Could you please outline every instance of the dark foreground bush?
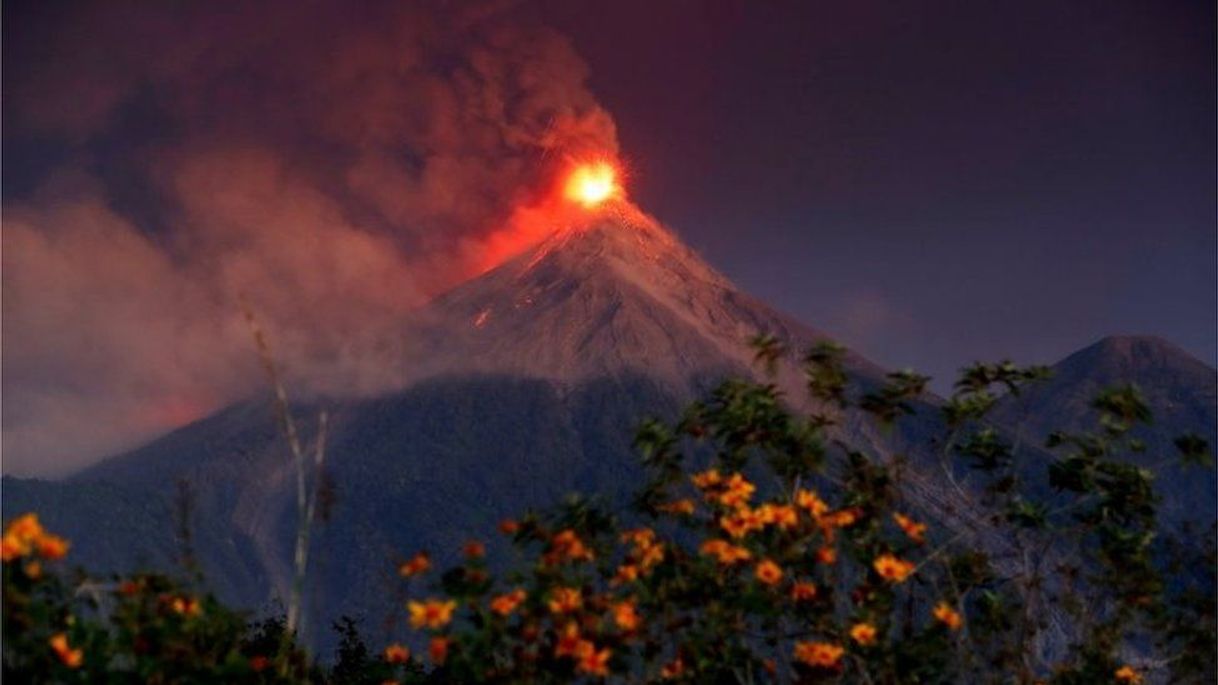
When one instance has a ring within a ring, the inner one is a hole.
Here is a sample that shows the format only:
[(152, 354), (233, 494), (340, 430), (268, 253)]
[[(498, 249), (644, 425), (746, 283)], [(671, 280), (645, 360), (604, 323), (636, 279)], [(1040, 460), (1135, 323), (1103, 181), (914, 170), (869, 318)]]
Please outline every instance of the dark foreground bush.
[[(619, 517), (584, 499), (501, 525), (525, 560), (505, 574), (492, 574), (480, 542), (466, 545), (464, 563), (439, 574), (421, 552), (399, 568), (412, 593), (404, 618), (420, 637), (370, 654), (350, 620), (337, 625), (343, 637), (336, 665), (324, 669), (307, 659), (279, 620), (249, 625), (241, 615), (157, 576), (137, 576), (104, 583), (48, 572), (68, 547), (27, 515), (9, 523), (4, 538), (4, 667), (6, 677), (43, 682), (564, 682), (606, 679), (623, 682), (1078, 683), (1213, 682), (1215, 665), (1214, 563), (1212, 537), (1173, 544), (1159, 538), (1152, 475), (1123, 458), (1141, 448), (1129, 431), (1151, 417), (1133, 388), (1114, 389), (1097, 397), (1095, 431), (1049, 435), (1045, 452), (1019, 450), (984, 418), (997, 399), (1045, 376), (1043, 369), (981, 364), (966, 370), (953, 397), (942, 406), (941, 463), (908, 464), (842, 441), (838, 425), (844, 415), (868, 415), (883, 429), (910, 412), (927, 379), (908, 373), (892, 374), (885, 386), (862, 394), (849, 387), (835, 347), (823, 345), (808, 352), (805, 371), (814, 412), (792, 414), (773, 385), (727, 381), (676, 424), (645, 423), (637, 442), (649, 474), (630, 515)], [(1206, 443), (1187, 435), (1177, 443), (1186, 459), (1212, 462)], [(759, 358), (773, 363), (780, 355), (772, 341), (760, 340)]]

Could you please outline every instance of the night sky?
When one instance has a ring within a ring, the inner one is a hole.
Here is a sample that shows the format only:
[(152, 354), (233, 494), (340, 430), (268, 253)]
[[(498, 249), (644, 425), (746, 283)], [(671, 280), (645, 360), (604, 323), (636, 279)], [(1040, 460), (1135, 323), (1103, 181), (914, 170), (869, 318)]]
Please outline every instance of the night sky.
[(309, 371), (319, 393), (353, 381), (365, 392), (395, 321), (431, 296), (469, 277), (517, 207), (533, 202), (565, 155), (615, 151), (627, 170), (630, 197), (671, 227), (742, 288), (883, 363), (944, 376), (978, 358), (1050, 363), (1113, 332), (1160, 334), (1212, 365), (1218, 356), (1216, 200), (1215, 7), (1202, 2), (844, 3), (796, 2), (543, 2), (532, 3), (262, 3), (255, 5), (7, 2), (4, 6), (3, 121), (5, 470), (38, 471), (32, 459), (70, 460), (118, 449), (212, 410), (249, 391), (249, 335), (231, 307), (232, 292), (253, 292), (290, 365)]
[(631, 193), (744, 288), (815, 326), (838, 335), (879, 361), (945, 376), (977, 357), (1051, 362), (1110, 333), (1160, 334), (1213, 365), (1216, 355), (1215, 10), (1209, 2), (967, 2), (932, 3), (712, 3), (680, 2), (548, 3), (542, 16), (569, 34), (592, 68), (591, 86), (617, 120), (622, 149), (636, 171)]

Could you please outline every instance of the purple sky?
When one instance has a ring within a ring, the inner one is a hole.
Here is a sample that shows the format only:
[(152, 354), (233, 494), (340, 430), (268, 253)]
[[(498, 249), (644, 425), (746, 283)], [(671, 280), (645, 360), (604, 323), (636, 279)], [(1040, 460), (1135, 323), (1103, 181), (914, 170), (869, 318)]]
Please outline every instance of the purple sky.
[(512, 238), (509, 217), (549, 185), (565, 157), (618, 151), (629, 171), (629, 193), (742, 287), (889, 366), (911, 366), (942, 378), (977, 358), (1049, 363), (1110, 333), (1159, 333), (1212, 365), (1218, 355), (1216, 214), (1215, 8), (1211, 2), (886, 3), (752, 2), (305, 2), (282, 0), (255, 4), (13, 1), (3, 4), (4, 450), (6, 472), (60, 472), (206, 413), (250, 391), (249, 339), (233, 304), (235, 293), (251, 293), (286, 362), (313, 391), (366, 393), (385, 389), (383, 360), (395, 358), (396, 322), (414, 306), (475, 272), (482, 256)]
[(1215, 5), (1211, 2), (944, 2), (940, 3), (668, 2), (627, 1), (607, 3), (547, 2), (540, 16), (569, 34), (592, 68), (591, 86), (617, 121), (622, 148), (637, 170), (631, 193), (743, 287), (814, 326), (837, 334), (881, 362), (946, 376), (975, 357), (1050, 362), (1111, 332), (1164, 335), (1211, 365), (1218, 355), (1218, 247), (1216, 221)]

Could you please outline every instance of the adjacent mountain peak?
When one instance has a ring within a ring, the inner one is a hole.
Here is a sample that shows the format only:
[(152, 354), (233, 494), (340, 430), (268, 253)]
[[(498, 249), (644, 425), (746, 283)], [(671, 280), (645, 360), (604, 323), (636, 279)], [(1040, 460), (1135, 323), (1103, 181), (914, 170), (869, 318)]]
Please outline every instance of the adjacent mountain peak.
[(822, 336), (746, 295), (655, 220), (623, 202), (610, 206), (582, 225), (561, 228), (524, 253), (437, 299), (427, 311), (432, 343), (425, 352), (436, 365), (433, 372), (491, 372), (567, 380), (635, 372), (678, 387), (700, 382), (707, 377), (748, 370), (754, 356), (747, 340), (760, 333), (772, 334), (797, 349)]
[(1215, 382), (1215, 370), (1167, 340), (1153, 335), (1115, 335), (1106, 337), (1091, 345), (1076, 352), (1054, 365), (1057, 377), (1071, 381), (1085, 379), (1097, 384), (1129, 382), (1145, 385), (1153, 385), (1183, 382), (1198, 386), (1212, 386)]

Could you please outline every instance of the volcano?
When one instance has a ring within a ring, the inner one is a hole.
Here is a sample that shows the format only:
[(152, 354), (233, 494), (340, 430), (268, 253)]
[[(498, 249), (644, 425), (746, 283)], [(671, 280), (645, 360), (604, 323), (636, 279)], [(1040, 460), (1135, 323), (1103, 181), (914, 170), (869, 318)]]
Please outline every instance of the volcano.
[[(326, 464), (334, 502), (315, 537), (309, 605), (314, 644), (325, 644), (324, 625), (344, 611), (364, 619), (373, 639), (396, 594), (395, 562), (421, 548), (445, 560), (471, 535), (490, 533), (499, 519), (553, 503), (570, 492), (597, 493), (618, 506), (639, 482), (640, 470), (631, 442), (639, 421), (650, 415), (673, 420), (685, 403), (727, 376), (755, 376), (751, 336), (772, 334), (790, 351), (775, 381), (792, 399), (802, 396), (797, 353), (824, 336), (743, 293), (656, 221), (623, 202), (611, 202), (577, 225), (562, 227), (521, 254), (432, 301), (404, 331), (413, 352), (401, 362), (416, 379), (401, 391), (376, 397), (316, 401), (293, 408), (307, 428), (321, 406), (331, 413)], [(295, 512), (291, 463), (265, 399), (242, 402), (60, 482), (5, 478), (4, 514), (38, 509), (50, 527), (74, 539), (73, 558), (94, 571), (171, 567), (184, 549), (174, 524), (176, 511), (188, 510), (189, 540), (209, 587), (235, 604), (260, 609), (287, 593)], [(842, 429), (880, 457), (913, 450), (935, 427), (934, 397), (926, 399), (905, 430), (883, 434), (855, 416)], [(930, 474), (913, 474), (910, 483), (915, 505), (944, 515), (953, 507)], [(866, 389), (883, 381), (884, 369), (855, 354), (845, 360), (852, 381)]]

